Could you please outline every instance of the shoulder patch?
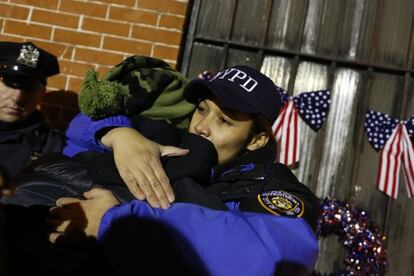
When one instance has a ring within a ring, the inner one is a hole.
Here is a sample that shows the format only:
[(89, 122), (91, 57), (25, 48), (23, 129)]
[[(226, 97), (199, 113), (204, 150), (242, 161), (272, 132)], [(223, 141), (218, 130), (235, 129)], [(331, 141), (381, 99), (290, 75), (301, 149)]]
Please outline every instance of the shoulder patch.
[(258, 194), (257, 198), (262, 207), (271, 213), (277, 215), (296, 217), (301, 217), (304, 212), (304, 203), (297, 197), (289, 193), (282, 190), (275, 190), (273, 191), (269, 191)]

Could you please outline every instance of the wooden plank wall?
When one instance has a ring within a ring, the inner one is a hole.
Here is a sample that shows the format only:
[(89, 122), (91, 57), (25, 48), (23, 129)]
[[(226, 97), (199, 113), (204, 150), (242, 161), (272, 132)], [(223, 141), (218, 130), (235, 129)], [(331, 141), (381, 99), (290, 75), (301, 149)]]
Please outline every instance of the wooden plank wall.
[[(248, 64), (261, 70), (292, 95), (307, 91), (328, 88), (332, 90), (332, 102), (330, 114), (322, 129), (317, 134), (303, 124), (301, 136), (301, 164), (295, 171), (296, 175), (321, 198), (328, 197), (352, 201), (360, 208), (367, 210), (373, 221), (377, 223), (386, 234), (389, 264), (385, 275), (414, 275), (414, 219), (414, 200), (407, 197), (403, 175), (400, 176), (399, 194), (397, 200), (392, 200), (376, 189), (375, 184), (380, 155), (368, 143), (363, 127), (366, 109), (371, 109), (386, 113), (395, 118), (405, 120), (414, 115), (413, 78), (413, 26), (414, 4), (413, 0), (290, 0), (196, 0), (193, 4), (193, 10), (181, 69), (192, 79), (204, 70), (216, 71), (222, 67), (237, 64)], [(317, 266), (318, 271), (328, 273), (342, 266), (344, 251), (337, 237), (331, 236), (320, 240), (320, 256)]]

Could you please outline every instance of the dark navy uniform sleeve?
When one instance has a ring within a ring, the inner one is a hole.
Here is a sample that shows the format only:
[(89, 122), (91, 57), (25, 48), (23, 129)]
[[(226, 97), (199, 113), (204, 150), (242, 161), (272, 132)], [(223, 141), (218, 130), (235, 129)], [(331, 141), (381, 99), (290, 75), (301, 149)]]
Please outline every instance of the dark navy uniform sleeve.
[(273, 165), (270, 177), (261, 192), (253, 195), (241, 201), (239, 206), (240, 210), (261, 213), (298, 218), (304, 218), (312, 229), (316, 232), (317, 221), (319, 216), (320, 206), (320, 200), (314, 195), (310, 189), (303, 184), (299, 182), (289, 168), (279, 163)]

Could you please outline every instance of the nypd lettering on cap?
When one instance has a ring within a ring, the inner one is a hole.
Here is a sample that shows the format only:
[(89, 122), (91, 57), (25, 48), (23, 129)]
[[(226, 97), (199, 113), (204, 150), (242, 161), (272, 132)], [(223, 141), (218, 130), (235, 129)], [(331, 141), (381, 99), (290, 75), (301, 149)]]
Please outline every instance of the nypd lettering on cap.
[(212, 81), (216, 79), (226, 80), (234, 83), (238, 83), (239, 84), (241, 88), (248, 92), (252, 92), (257, 85), (258, 85), (258, 81), (253, 78), (250, 76), (245, 72), (239, 69), (235, 68), (229, 68), (227, 69), (219, 72), (209, 81)]
[(301, 217), (304, 212), (304, 203), (300, 199), (293, 195), (289, 193), (282, 190), (277, 190), (273, 191), (269, 191), (258, 194), (258, 200), (262, 207), (271, 213), (277, 215), (289, 216), (294, 217)]

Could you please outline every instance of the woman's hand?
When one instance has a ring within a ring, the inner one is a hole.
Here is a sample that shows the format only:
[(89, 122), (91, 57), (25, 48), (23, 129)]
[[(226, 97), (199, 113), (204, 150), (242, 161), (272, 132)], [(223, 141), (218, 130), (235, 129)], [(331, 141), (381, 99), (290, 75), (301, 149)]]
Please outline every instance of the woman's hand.
[(52, 218), (49, 222), (54, 228), (53, 232), (49, 234), (49, 241), (54, 242), (60, 237), (73, 233), (82, 233), (88, 236), (96, 237), (98, 232), (101, 219), (108, 209), (119, 203), (119, 202), (110, 191), (98, 188), (94, 188), (84, 193), (86, 200), (82, 200), (75, 198), (61, 198), (56, 201), (56, 207), (51, 208), (50, 213)]
[(121, 127), (110, 130), (107, 134), (102, 137), (102, 144), (113, 149), (115, 162), (121, 177), (124, 181), (133, 195), (140, 200), (147, 200), (151, 207), (160, 208), (168, 208), (175, 199), (173, 191), (169, 180), (162, 166), (160, 159), (163, 156), (182, 156), (188, 154), (188, 150), (170, 146), (164, 146), (154, 142), (146, 138), (134, 129)]

